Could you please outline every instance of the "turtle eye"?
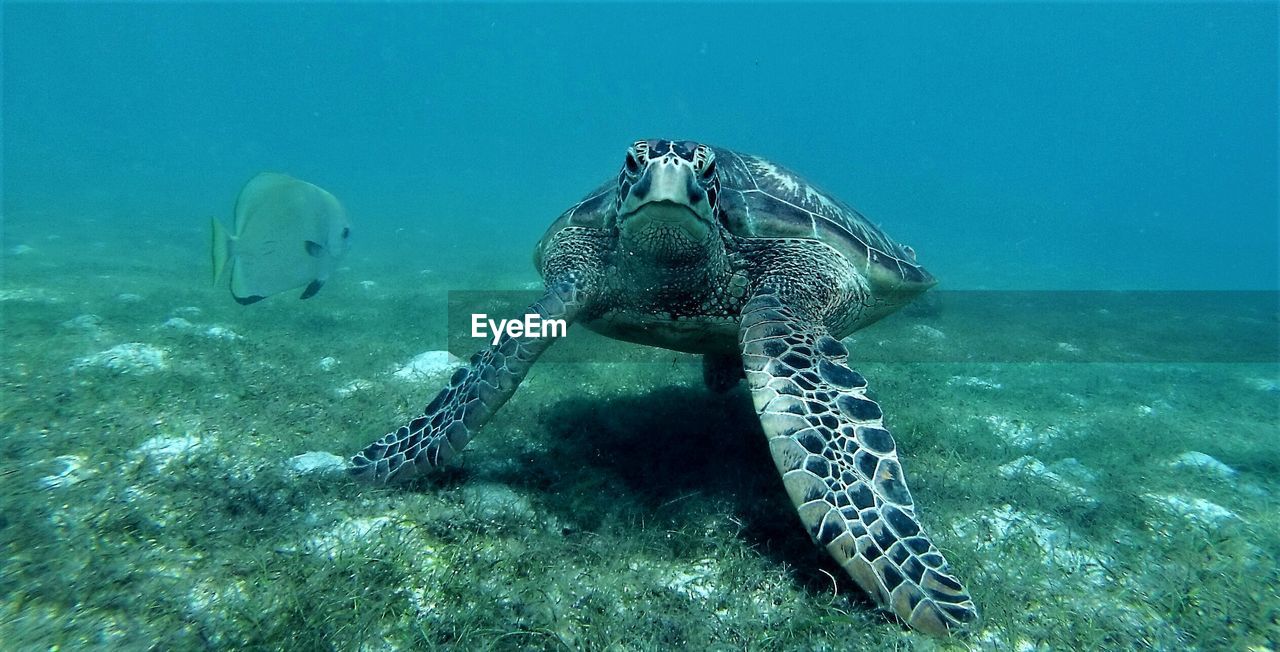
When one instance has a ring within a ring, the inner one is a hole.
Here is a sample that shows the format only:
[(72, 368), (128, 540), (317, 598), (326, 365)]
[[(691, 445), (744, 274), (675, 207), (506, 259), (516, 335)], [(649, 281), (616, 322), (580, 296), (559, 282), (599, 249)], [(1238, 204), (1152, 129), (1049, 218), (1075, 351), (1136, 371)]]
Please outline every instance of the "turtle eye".
[(625, 165), (626, 171), (630, 174), (637, 174), (639, 171), (639, 163), (634, 154), (630, 151), (628, 151), (625, 161)]
[(716, 169), (716, 165), (714, 160), (711, 160), (706, 163), (701, 172), (702, 179), (710, 179), (715, 175)]

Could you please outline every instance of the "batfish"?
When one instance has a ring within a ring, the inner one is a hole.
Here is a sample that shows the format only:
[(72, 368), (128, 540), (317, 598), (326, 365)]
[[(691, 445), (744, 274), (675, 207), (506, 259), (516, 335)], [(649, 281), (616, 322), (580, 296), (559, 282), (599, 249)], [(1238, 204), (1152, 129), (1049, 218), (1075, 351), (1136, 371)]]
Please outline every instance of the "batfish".
[(347, 253), (351, 231), (346, 211), (334, 196), (318, 186), (278, 173), (261, 173), (249, 181), (240, 192), (235, 205), (234, 220), (230, 230), (217, 218), (213, 219), (213, 241), (212, 252), (215, 284), (229, 266), (230, 289), (235, 300), (242, 304), (250, 304), (284, 291), (305, 286), (300, 298), (304, 300), (315, 295), (329, 278), (341, 258)]

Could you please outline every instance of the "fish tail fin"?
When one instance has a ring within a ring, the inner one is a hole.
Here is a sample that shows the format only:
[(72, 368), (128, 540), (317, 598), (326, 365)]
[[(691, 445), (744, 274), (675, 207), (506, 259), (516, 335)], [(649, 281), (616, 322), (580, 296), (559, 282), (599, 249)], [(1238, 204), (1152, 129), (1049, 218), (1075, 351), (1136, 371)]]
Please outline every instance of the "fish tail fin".
[(213, 277), (212, 281), (215, 285), (221, 276), (230, 256), (230, 236), (225, 226), (216, 218), (211, 218), (212, 226), (212, 263)]

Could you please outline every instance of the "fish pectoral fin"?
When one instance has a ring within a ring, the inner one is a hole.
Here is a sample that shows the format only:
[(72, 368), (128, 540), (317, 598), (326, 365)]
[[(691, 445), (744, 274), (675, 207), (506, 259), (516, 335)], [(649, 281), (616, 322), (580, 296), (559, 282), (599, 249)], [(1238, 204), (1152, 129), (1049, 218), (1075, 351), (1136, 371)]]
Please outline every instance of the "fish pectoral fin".
[(311, 240), (305, 240), (304, 245), (306, 250), (309, 255), (317, 258), (322, 256), (325, 249), (323, 245)]
[(313, 297), (324, 285), (325, 281), (317, 279), (312, 281), (305, 289), (300, 298), (304, 300)]
[(265, 296), (258, 295), (246, 296), (244, 297), (233, 294), (233, 297), (238, 304), (243, 305), (249, 305), (265, 299)]

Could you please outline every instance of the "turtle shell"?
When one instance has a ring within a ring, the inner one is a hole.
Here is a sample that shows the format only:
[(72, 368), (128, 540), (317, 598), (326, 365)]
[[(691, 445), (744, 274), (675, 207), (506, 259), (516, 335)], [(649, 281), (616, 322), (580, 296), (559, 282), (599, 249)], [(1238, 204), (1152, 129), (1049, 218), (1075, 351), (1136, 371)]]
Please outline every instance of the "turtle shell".
[(720, 206), (727, 220), (728, 229), (737, 236), (747, 238), (803, 238), (816, 239), (833, 246), (865, 273), (875, 291), (920, 292), (936, 284), (936, 279), (916, 262), (914, 250), (891, 239), (877, 226), (851, 207), (809, 183), (794, 173), (763, 158), (715, 147), (716, 165), (721, 185)]
[[(828, 244), (847, 257), (866, 276), (874, 293), (897, 295), (905, 299), (936, 285), (936, 279), (915, 261), (915, 251), (890, 239), (880, 228), (854, 209), (784, 168), (758, 156), (742, 154), (724, 148), (712, 147), (720, 180), (719, 207), (730, 233), (743, 238), (800, 238), (815, 239)], [(535, 251), (536, 262), (551, 235), (566, 226), (604, 227), (612, 217), (616, 202), (617, 180), (611, 178), (560, 216), (550, 227)]]

